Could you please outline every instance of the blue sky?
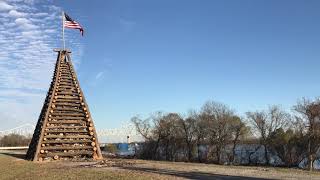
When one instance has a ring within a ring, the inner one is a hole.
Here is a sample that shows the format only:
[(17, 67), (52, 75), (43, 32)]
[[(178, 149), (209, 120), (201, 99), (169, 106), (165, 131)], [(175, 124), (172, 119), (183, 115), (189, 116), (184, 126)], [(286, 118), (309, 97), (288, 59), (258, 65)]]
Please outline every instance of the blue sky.
[[(320, 1), (268, 0), (235, 0), (223, 1), (201, 0), (152, 1), (146, 0), (68, 1), (32, 1), (6, 0), (0, 3), (0, 22), (15, 23), (12, 29), (12, 38), (16, 40), (16, 35), (19, 31), (34, 32), (39, 29), (42, 34), (40, 41), (30, 38), (30, 42), (41, 45), (41, 52), (46, 54), (43, 57), (27, 55), (32, 49), (25, 50), (22, 59), (17, 63), (14, 57), (6, 55), (4, 51), (14, 52), (19, 56), (18, 50), (25, 49), (21, 46), (3, 47), (8, 42), (0, 35), (0, 70), (6, 72), (0, 74), (0, 118), (6, 121), (4, 129), (27, 123), (35, 123), (49, 85), (56, 54), (50, 50), (60, 45), (60, 14), (62, 9), (84, 26), (86, 35), (82, 38), (77, 30), (67, 30), (67, 45), (73, 52), (73, 60), (76, 65), (78, 75), (96, 125), (98, 129), (119, 128), (121, 123), (129, 121), (132, 116), (139, 114), (146, 116), (155, 111), (175, 112), (186, 113), (190, 108), (199, 109), (206, 100), (214, 100), (225, 103), (236, 110), (240, 115), (247, 111), (266, 108), (273, 104), (280, 104), (289, 109), (301, 97), (318, 97), (320, 90), (319, 76), (320, 58)], [(48, 23), (50, 31), (45, 33), (46, 27), (42, 23)], [(44, 13), (39, 17), (31, 17), (36, 13)], [(35, 57), (43, 59), (33, 63)], [(25, 67), (33, 67), (31, 73)], [(42, 21), (51, 16), (50, 21)], [(0, 32), (7, 32), (8, 27)], [(27, 75), (19, 75), (23, 71)], [(28, 116), (21, 116), (24, 112)], [(26, 13), (23, 17), (20, 13)]]

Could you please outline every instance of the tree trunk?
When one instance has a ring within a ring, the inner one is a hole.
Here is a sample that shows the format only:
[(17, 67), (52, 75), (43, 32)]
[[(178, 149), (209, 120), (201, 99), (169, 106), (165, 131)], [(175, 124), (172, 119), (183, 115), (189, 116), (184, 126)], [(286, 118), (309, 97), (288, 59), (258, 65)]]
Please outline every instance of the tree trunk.
[(216, 152), (217, 160), (217, 164), (220, 164), (220, 147), (217, 147)]
[(232, 151), (232, 155), (231, 162), (234, 163), (235, 156), (236, 152), (235, 153), (236, 146), (236, 142), (235, 140), (233, 146)]
[(159, 145), (160, 139), (161, 138), (159, 138), (156, 143), (156, 145), (153, 152), (152, 159), (157, 159), (157, 150)]
[(201, 164), (201, 158), (200, 153), (201, 153), (200, 149), (200, 145), (201, 144), (197, 143), (197, 154), (198, 160)]
[(268, 145), (264, 144), (264, 154), (266, 162), (266, 165), (269, 165), (269, 160), (268, 153), (267, 146)]
[(169, 143), (167, 139), (165, 149), (165, 155), (166, 157), (165, 158), (167, 162), (169, 159)]
[(311, 149), (311, 137), (309, 137), (308, 148), (308, 163), (309, 171), (312, 171), (313, 169), (313, 159)]
[(192, 146), (190, 142), (187, 144), (188, 152), (188, 162), (190, 162), (192, 157)]
[(236, 152), (235, 151), (239, 136), (240, 133), (237, 133), (235, 138), (233, 142), (232, 155), (232, 164), (234, 161)]

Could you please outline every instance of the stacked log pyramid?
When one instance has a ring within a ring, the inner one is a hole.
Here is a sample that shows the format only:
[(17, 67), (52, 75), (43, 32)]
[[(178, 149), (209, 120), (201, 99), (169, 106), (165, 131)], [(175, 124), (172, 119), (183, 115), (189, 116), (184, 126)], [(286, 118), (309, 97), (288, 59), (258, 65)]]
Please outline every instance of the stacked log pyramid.
[(35, 161), (53, 160), (80, 159), (90, 158), (95, 159), (101, 159), (102, 157), (98, 142), (97, 136), (91, 116), (88, 107), (81, 89), (69, 55), (70, 51), (62, 50), (55, 50), (58, 52), (58, 56), (53, 78), (41, 112), (27, 153), (27, 159)]

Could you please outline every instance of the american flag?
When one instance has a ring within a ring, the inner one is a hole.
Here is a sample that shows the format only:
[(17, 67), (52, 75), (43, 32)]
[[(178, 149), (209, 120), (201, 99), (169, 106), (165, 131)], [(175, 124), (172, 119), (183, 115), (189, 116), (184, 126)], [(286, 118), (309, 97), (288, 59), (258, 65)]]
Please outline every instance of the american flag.
[(64, 27), (69, 28), (75, 29), (79, 29), (82, 36), (83, 36), (83, 34), (84, 30), (80, 24), (72, 19), (65, 13), (64, 14)]

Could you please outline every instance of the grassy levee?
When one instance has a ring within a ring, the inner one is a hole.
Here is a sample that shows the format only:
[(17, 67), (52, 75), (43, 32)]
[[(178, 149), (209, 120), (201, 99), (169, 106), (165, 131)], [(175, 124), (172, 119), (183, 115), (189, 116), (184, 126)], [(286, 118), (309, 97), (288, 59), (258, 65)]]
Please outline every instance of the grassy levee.
[(120, 173), (116, 171), (101, 169), (75, 167), (69, 166), (71, 167), (65, 166), (58, 162), (42, 163), (36, 163), (28, 161), (5, 155), (0, 154), (0, 179), (3, 180), (21, 179), (28, 180), (33, 180), (44, 179), (48, 180), (71, 179), (89, 179), (87, 180), (94, 179), (150, 179), (150, 177), (141, 176), (141, 174), (128, 172), (126, 173)]
[(160, 161), (154, 161), (130, 159), (104, 159), (103, 161), (93, 162), (75, 162), (65, 161), (41, 162), (32, 162), (23, 159), (24, 155), (23, 153), (2, 153), (0, 155), (0, 180), (39, 180), (52, 180), (69, 179), (73, 180), (110, 179), (136, 179), (140, 180), (147, 179), (205, 179), (234, 180), (262, 180), (279, 179), (298, 180), (303, 179), (307, 180), (320, 179), (320, 172), (318, 171), (311, 172), (304, 170), (292, 168), (267, 167), (245, 166), (229, 166), (198, 163), (172, 162)]

